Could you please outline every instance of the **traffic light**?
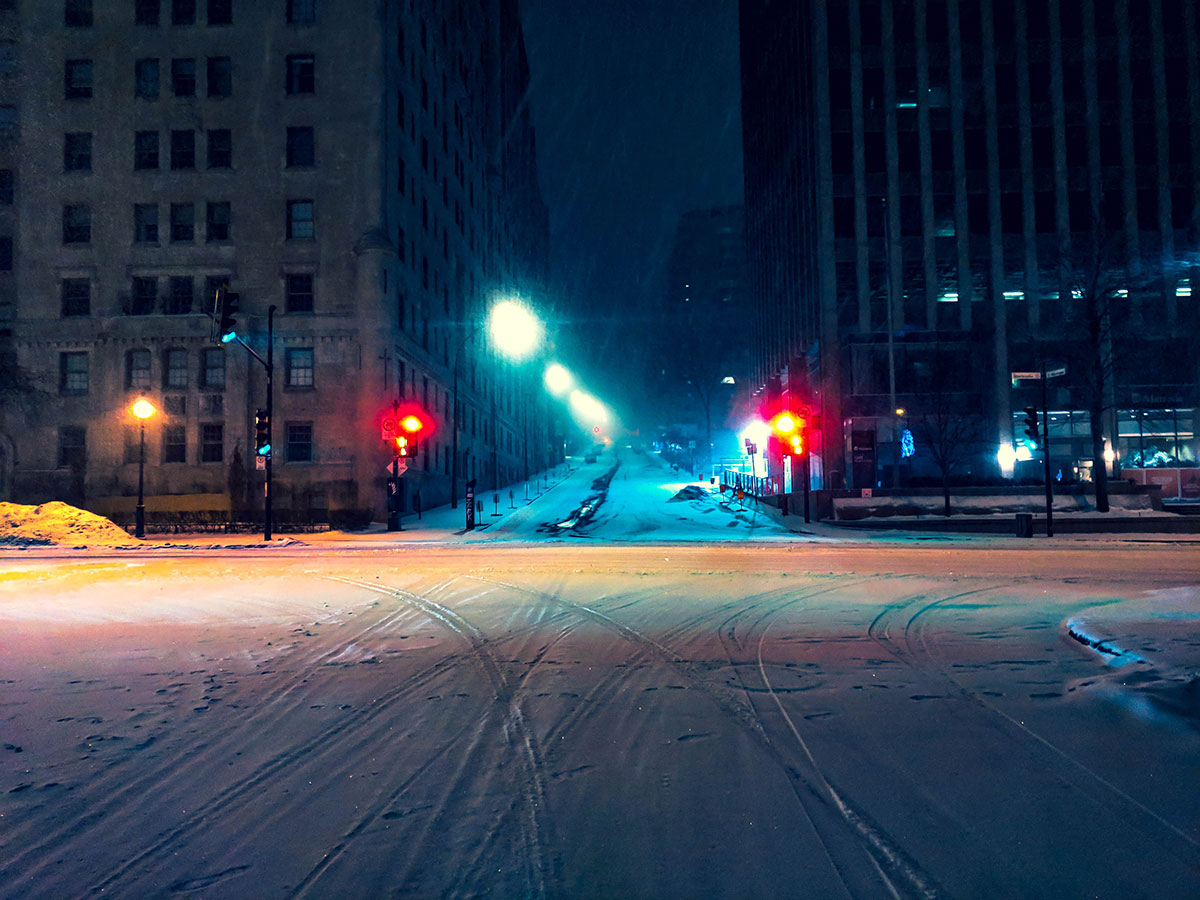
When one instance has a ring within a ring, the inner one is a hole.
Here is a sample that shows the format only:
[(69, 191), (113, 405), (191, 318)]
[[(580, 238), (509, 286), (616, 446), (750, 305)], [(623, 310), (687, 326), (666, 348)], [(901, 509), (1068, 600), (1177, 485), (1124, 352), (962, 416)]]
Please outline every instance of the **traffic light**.
[(258, 456), (267, 456), (271, 453), (270, 436), (270, 422), (266, 410), (259, 408), (255, 414), (255, 451)]
[(795, 413), (784, 411), (776, 415), (771, 421), (771, 427), (778, 442), (781, 454), (795, 456), (803, 456), (806, 451), (805, 429), (807, 425), (807, 419)]
[(399, 419), (399, 433), (396, 438), (397, 455), (404, 457), (416, 456), (419, 452), (419, 437), (429, 429), (425, 414), (421, 412), (408, 412)]
[(1040, 433), (1037, 408), (1033, 406), (1024, 407), (1025, 417), (1025, 432), (1028, 437), (1028, 444), (1032, 450), (1040, 449), (1042, 445), (1042, 438)]
[(236, 338), (236, 321), (235, 316), (239, 309), (240, 297), (239, 293), (229, 290), (227, 286), (222, 286), (217, 289), (217, 300), (218, 336), (221, 343), (228, 343)]
[(415, 456), (419, 449), (418, 441), (414, 438), (404, 435), (399, 435), (394, 438), (396, 452), (396, 456), (405, 458)]

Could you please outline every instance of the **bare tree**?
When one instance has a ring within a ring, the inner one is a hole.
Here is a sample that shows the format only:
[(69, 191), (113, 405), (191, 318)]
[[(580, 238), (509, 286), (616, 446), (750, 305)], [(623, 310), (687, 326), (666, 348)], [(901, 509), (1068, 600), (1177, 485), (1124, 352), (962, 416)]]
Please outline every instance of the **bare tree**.
[(917, 438), (940, 473), (942, 484), (945, 517), (951, 516), (950, 481), (978, 451), (982, 442), (983, 426), (979, 416), (968, 412), (968, 397), (960, 388), (966, 381), (945, 353), (938, 353), (934, 358), (927, 388), (921, 396), (921, 402), (928, 405), (914, 416), (909, 417)]

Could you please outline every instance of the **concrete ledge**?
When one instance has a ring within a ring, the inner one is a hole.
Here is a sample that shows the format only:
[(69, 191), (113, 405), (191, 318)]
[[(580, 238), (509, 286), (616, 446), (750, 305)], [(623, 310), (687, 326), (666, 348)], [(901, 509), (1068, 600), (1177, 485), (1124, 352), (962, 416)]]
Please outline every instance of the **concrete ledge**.
[[(904, 530), (930, 532), (1003, 534), (1014, 537), (1016, 533), (1015, 515), (1009, 516), (964, 516), (912, 518), (906, 517), (870, 518), (854, 520), (825, 520), (822, 524), (839, 529), (868, 531)], [(1107, 516), (1103, 514), (1085, 515), (1078, 514), (1054, 518), (1054, 534), (1121, 533), (1200, 534), (1200, 517), (1189, 517), (1170, 514), (1132, 516), (1128, 515)], [(1043, 534), (1047, 532), (1045, 515), (1033, 519), (1034, 534)]]

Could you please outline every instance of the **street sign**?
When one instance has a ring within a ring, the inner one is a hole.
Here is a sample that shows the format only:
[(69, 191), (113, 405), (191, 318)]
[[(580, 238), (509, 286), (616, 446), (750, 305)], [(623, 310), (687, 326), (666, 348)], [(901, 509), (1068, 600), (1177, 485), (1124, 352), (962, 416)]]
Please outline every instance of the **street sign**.
[(395, 417), (387, 416), (381, 421), (381, 436), (383, 440), (390, 440), (396, 436), (397, 424)]
[(263, 455), (255, 455), (255, 468), (259, 471), (265, 471), (267, 458)]
[(1013, 381), (1022, 380), (1039, 380), (1043, 377), (1041, 372), (1012, 372), (1011, 377)]
[(388, 464), (385, 469), (385, 473), (390, 477), (394, 474), (403, 475), (406, 471), (408, 467), (408, 461), (405, 459), (399, 459), (396, 464), (395, 473), (393, 471), (393, 464)]
[(1065, 375), (1067, 370), (1065, 366), (1064, 366), (1046, 371), (1046, 377), (1049, 378), (1059, 377)]

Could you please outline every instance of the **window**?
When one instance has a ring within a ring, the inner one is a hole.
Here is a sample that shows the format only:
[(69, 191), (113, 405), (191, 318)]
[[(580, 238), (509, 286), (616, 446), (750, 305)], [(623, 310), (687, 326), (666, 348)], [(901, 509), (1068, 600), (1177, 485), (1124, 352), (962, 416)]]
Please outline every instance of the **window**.
[(225, 357), (223, 348), (207, 348), (202, 351), (201, 387), (208, 390), (225, 390)]
[(65, 61), (65, 99), (90, 99), (93, 95), (93, 64), (91, 59), (75, 59)]
[(196, 4), (195, 0), (172, 0), (172, 25), (191, 25), (195, 24), (196, 14)]
[(185, 463), (187, 455), (186, 436), (186, 427), (182, 425), (166, 425), (163, 429), (163, 454), (162, 459), (163, 463)]
[(311, 24), (315, 22), (315, 0), (287, 0), (286, 13), (286, 21), (290, 24)]
[(397, 231), (397, 253), (399, 261), (403, 263), (407, 261), (406, 239), (406, 233), (403, 226), (398, 226)]
[(315, 92), (315, 56), (311, 54), (294, 54), (286, 57), (286, 93), (291, 94), (310, 94)]
[(207, 133), (207, 165), (209, 169), (227, 169), (232, 167), (232, 146), (231, 131), (227, 129), (210, 129)]
[(194, 240), (195, 217), (194, 203), (172, 203), (170, 214), (171, 242), (190, 242)]
[(90, 244), (91, 230), (91, 224), (90, 207), (84, 203), (75, 205), (64, 205), (62, 216), (62, 239), (64, 244)]
[(406, 162), (404, 157), (401, 155), (397, 157), (397, 188), (398, 192), (402, 197), (406, 192), (406, 183), (407, 179), (406, 170)]
[(228, 97), (232, 95), (232, 65), (230, 57), (208, 57), (207, 62), (207, 97)]
[(163, 387), (169, 389), (187, 389), (189, 380), (188, 361), (188, 351), (184, 349), (173, 348), (165, 351), (164, 358)]
[(209, 26), (218, 25), (228, 25), (232, 24), (232, 0), (208, 0), (207, 5), (207, 23)]
[(135, 0), (135, 21), (137, 25), (144, 26), (158, 26), (160, 22), (160, 4), (161, 0)]
[(149, 315), (155, 311), (157, 304), (157, 279), (150, 277), (135, 277), (132, 281), (132, 288), (126, 313), (130, 315)]
[(126, 387), (130, 389), (143, 390), (150, 388), (151, 378), (151, 352), (146, 349), (137, 349), (126, 352)]
[(187, 412), (187, 395), (167, 395), (163, 397), (164, 412), (168, 416), (186, 416)]
[(315, 235), (314, 224), (313, 201), (309, 200), (293, 200), (287, 202), (286, 237), (290, 239), (313, 239)]
[(206, 206), (206, 241), (209, 242), (230, 240), (231, 203), (227, 202), (208, 202)]
[(82, 469), (86, 464), (86, 428), (79, 426), (60, 426), (58, 433), (58, 452), (57, 467), (62, 468)]
[(144, 58), (135, 61), (135, 97), (145, 99), (158, 99), (160, 90), (160, 67), (158, 58)]
[(13, 239), (9, 236), (2, 236), (0, 239), (0, 271), (8, 272), (13, 270)]
[(144, 433), (138, 425), (127, 424), (124, 429), (124, 448), (123, 461), (127, 464), (136, 464), (142, 459), (143, 437)]
[(286, 135), (286, 159), (288, 168), (301, 167), (312, 167), (315, 163), (315, 148), (314, 129), (310, 126), (302, 126), (300, 127), (288, 127)]
[(200, 463), (219, 463), (223, 461), (223, 423), (200, 423)]
[(65, 317), (88, 316), (90, 312), (90, 280), (85, 278), (67, 278), (62, 280), (60, 288), (61, 308), (61, 315)]
[(172, 92), (177, 97), (190, 97), (195, 96), (196, 86), (196, 74), (195, 59), (188, 58), (172, 59)]
[(92, 134), (88, 132), (73, 132), (64, 134), (63, 155), (63, 165), (65, 171), (91, 171), (92, 141)]
[(169, 290), (165, 312), (170, 315), (181, 315), (191, 313), (194, 297), (194, 285), (192, 276), (172, 276), (169, 280)]
[(312, 348), (292, 348), (285, 351), (286, 386), (292, 388), (314, 388), (314, 352)]
[(158, 243), (158, 204), (134, 204), (134, 241), (138, 243)]
[(287, 422), (286, 427), (286, 457), (288, 462), (311, 462), (313, 458), (313, 424), (309, 422)]
[(88, 362), (88, 352), (62, 352), (60, 356), (60, 393), (68, 395), (78, 395), (87, 394), (89, 387)]
[(195, 130), (188, 129), (186, 130), (171, 130), (171, 170), (186, 170), (195, 168)]
[(14, 175), (12, 169), (0, 169), (0, 205), (11, 205), (14, 201)]
[(64, 26), (69, 27), (92, 27), (93, 20), (92, 0), (65, 0), (64, 9)]
[(152, 170), (159, 168), (159, 135), (157, 131), (139, 131), (135, 133), (134, 164), (134, 170)]
[(286, 312), (291, 313), (297, 313), (314, 312), (314, 276), (310, 273), (299, 273), (286, 275)]

